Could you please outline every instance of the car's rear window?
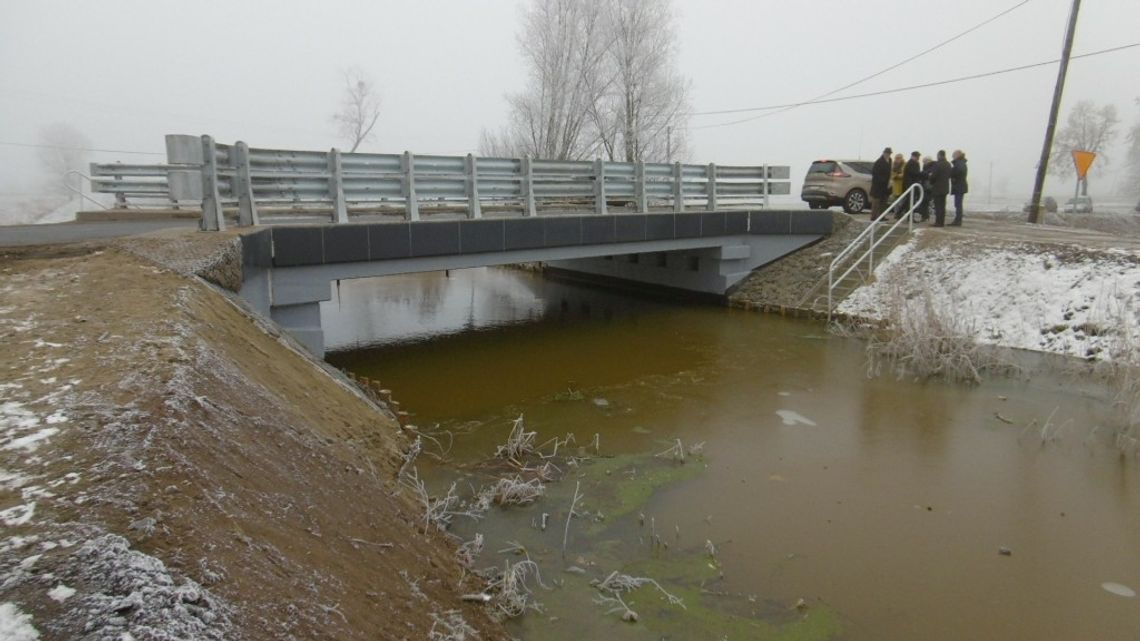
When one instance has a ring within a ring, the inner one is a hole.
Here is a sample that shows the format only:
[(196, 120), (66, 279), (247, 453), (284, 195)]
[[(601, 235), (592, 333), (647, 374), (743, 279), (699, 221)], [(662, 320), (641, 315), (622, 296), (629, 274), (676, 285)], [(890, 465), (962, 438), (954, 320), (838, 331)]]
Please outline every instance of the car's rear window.
[(864, 174), (872, 174), (873, 162), (865, 162), (859, 161), (857, 162), (846, 162), (845, 164), (857, 172)]
[(835, 171), (836, 167), (836, 163), (827, 161), (814, 161), (808, 171), (808, 174), (826, 174)]

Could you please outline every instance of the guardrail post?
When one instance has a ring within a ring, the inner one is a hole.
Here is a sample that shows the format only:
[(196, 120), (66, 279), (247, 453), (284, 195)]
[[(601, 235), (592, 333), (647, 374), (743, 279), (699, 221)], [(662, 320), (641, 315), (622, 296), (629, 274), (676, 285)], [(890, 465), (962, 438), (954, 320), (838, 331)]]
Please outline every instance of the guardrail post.
[(682, 172), (682, 166), (681, 162), (675, 162), (673, 174), (673, 200), (674, 212), (679, 213), (684, 211)]
[(605, 164), (604, 160), (600, 158), (596, 158), (594, 164), (594, 176), (595, 182), (594, 186), (595, 208), (595, 213), (603, 215), (607, 213), (607, 208), (605, 184)]
[(217, 174), (217, 163), (215, 142), (210, 135), (202, 135), (203, 163), (201, 171), (203, 191), (202, 206), (202, 218), (199, 229), (206, 231), (222, 231), (226, 227), (218, 189)]
[(404, 175), (404, 195), (406, 203), (406, 218), (411, 221), (416, 221), (420, 220), (417, 197), (415, 187), (414, 154), (405, 150), (402, 158), (402, 162)]
[(248, 147), (246, 143), (238, 140), (233, 149), (234, 156), (232, 162), (235, 168), (235, 179), (234, 192), (238, 199), (239, 217), (239, 226), (255, 226), (260, 224), (259, 217), (256, 207), (252, 187)]
[(328, 154), (328, 167), (330, 175), (329, 189), (334, 210), (334, 223), (348, 223), (347, 205), (345, 199), (343, 184), (341, 153), (339, 149), (333, 147)]
[(477, 164), (475, 155), (468, 153), (465, 160), (466, 188), (468, 203), (468, 218), (482, 218), (477, 179)]
[(707, 170), (707, 203), (709, 211), (716, 211), (718, 206), (717, 199), (717, 171), (715, 163), (709, 163)]
[(641, 213), (648, 213), (648, 203), (646, 185), (645, 166), (643, 161), (637, 161), (635, 164), (635, 184), (634, 186), (637, 211)]
[(770, 191), (769, 176), (769, 166), (765, 164), (762, 165), (763, 177), (763, 205), (765, 209), (769, 208), (769, 195)]
[(524, 156), (522, 160), (523, 187), (525, 202), (524, 216), (536, 216), (536, 204), (534, 192), (534, 186), (532, 162), (530, 156)]

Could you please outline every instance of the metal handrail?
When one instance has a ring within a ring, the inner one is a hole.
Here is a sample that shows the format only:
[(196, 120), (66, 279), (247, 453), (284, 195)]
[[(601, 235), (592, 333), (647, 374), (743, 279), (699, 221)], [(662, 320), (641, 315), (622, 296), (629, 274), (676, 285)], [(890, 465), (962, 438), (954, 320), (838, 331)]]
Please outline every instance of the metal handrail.
[(82, 192), (82, 182), (79, 188), (73, 187), (66, 179), (74, 174), (82, 179), (86, 179), (90, 185), (93, 179), (88, 175), (76, 170), (69, 170), (63, 175), (64, 179), (64, 186), (70, 191), (78, 195), (81, 202), (85, 199), (105, 210), (109, 208), (96, 200)]
[[(876, 219), (833, 259), (828, 270), (828, 320), (830, 320), (833, 309), (833, 292), (837, 283), (842, 281), (866, 259), (868, 263), (868, 274), (874, 271), (873, 252), (899, 225), (906, 222), (909, 234), (913, 229), (913, 221), (914, 213), (924, 199), (924, 190), (921, 184), (915, 183), (906, 190)], [(910, 206), (905, 215), (900, 218), (875, 240), (875, 230), (892, 210), (897, 208), (908, 195)], [(864, 253), (857, 259), (852, 261), (850, 266), (838, 278), (834, 277), (838, 267), (860, 247), (865, 240), (869, 245)]]

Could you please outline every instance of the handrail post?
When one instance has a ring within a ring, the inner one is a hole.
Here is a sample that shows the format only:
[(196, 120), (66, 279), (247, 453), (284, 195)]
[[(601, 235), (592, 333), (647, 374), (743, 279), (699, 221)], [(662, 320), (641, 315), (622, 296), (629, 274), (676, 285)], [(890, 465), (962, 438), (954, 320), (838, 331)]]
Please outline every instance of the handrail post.
[(329, 189), (334, 211), (334, 222), (339, 224), (348, 222), (347, 204), (345, 198), (343, 183), (341, 151), (333, 147), (328, 154), (328, 167), (330, 175), (329, 184)]
[(255, 226), (260, 224), (259, 217), (255, 204), (252, 186), (249, 153), (247, 144), (241, 141), (237, 141), (233, 149), (234, 156), (231, 160), (235, 168), (235, 181), (234, 190), (238, 200), (239, 217), (238, 221), (240, 226)]
[(524, 216), (536, 216), (536, 203), (535, 199), (532, 161), (528, 154), (522, 158), (523, 187), (525, 203)]
[(646, 186), (645, 163), (639, 160), (635, 164), (635, 196), (637, 211), (640, 213), (648, 213), (648, 202)]
[[(878, 224), (879, 219), (874, 219), (871, 224), (872, 228), (869, 238), (868, 263), (869, 276), (873, 273), (874, 269), (873, 256), (873, 251), (876, 245), (875, 242), (875, 229)], [(885, 212), (882, 216), (886, 216)]]
[(404, 175), (404, 194), (406, 209), (406, 219), (410, 221), (419, 221), (420, 218), (415, 186), (414, 155), (410, 151), (405, 151), (402, 158), (403, 171)]
[(715, 163), (709, 163), (707, 170), (707, 205), (709, 211), (717, 211), (718, 204), (717, 201), (717, 171)]
[(596, 158), (594, 162), (594, 185), (595, 213), (602, 215), (607, 214), (607, 209), (605, 183), (605, 161), (601, 158)]
[(466, 191), (468, 203), (468, 217), (476, 219), (482, 217), (477, 180), (478, 176), (477, 171), (477, 162), (474, 154), (468, 153), (465, 160), (466, 187)]
[(201, 170), (202, 184), (203, 188), (201, 231), (223, 231), (226, 227), (218, 189), (216, 148), (214, 140), (210, 135), (203, 135), (201, 139), (203, 148), (203, 164)]
[(678, 161), (674, 163), (673, 174), (673, 207), (675, 213), (680, 213), (684, 211), (682, 173), (682, 163)]
[(770, 192), (769, 173), (769, 168), (768, 164), (762, 164), (763, 178), (763, 208), (768, 209), (770, 204), (769, 197)]

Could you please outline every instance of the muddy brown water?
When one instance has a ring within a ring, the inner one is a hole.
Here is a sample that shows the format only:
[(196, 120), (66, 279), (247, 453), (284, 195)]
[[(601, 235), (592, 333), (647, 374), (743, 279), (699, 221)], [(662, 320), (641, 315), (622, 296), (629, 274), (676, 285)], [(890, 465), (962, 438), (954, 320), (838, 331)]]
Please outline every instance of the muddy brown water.
[[(653, 301), (548, 280), (526, 272), (483, 269), (341, 283), (322, 313), (335, 364), (378, 379), (414, 414), (414, 423), (453, 440), (446, 467), (460, 469), (492, 454), (519, 413), (542, 440), (572, 432), (580, 446), (599, 436), (602, 454), (621, 456), (661, 452), (679, 437), (685, 445), (704, 441), (704, 454), (687, 462), (699, 471), (662, 487), (596, 538), (574, 535), (570, 557), (632, 563), (699, 558), (705, 541), (714, 542), (720, 579), (700, 598), (749, 617), (787, 622), (810, 612), (826, 612), (832, 626), (774, 634), (716, 632), (716, 638), (831, 638), (856, 640), (967, 639), (1140, 639), (1140, 599), (1114, 594), (1101, 585), (1114, 582), (1140, 591), (1140, 463), (1120, 460), (1105, 438), (1106, 405), (1094, 384), (1039, 371), (1026, 379), (997, 379), (976, 387), (869, 377), (862, 343), (827, 335), (819, 324), (701, 305)], [(546, 615), (529, 614), (512, 628), (522, 638), (706, 638), (651, 624), (652, 609), (638, 624), (626, 624), (588, 600), (561, 597), (571, 586), (558, 559), (562, 533), (540, 533), (530, 526), (543, 511), (563, 520), (573, 485), (573, 474), (534, 506), (498, 512), (482, 522), (456, 524), (459, 536), (489, 531), (485, 563), (500, 563), (499, 540), (527, 540), (554, 586), (537, 594), (549, 606)], [(644, 513), (674, 546), (666, 551), (651, 549), (636, 515)], [(621, 546), (609, 557), (593, 548)]]

